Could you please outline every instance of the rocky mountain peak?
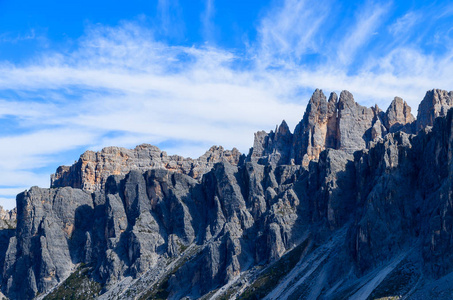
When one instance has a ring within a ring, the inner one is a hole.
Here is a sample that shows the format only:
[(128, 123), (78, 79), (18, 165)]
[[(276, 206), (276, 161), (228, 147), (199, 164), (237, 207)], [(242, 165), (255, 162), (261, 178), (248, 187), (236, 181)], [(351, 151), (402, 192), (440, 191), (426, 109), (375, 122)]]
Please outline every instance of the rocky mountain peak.
[(453, 106), (453, 93), (439, 90), (429, 91), (420, 105), (417, 122), (412, 114), (410, 106), (400, 97), (395, 97), (386, 111), (382, 111), (377, 105), (367, 108), (357, 103), (350, 92), (345, 90), (341, 92), (339, 97), (333, 91), (330, 95), (328, 100), (321, 89), (316, 89), (310, 98), (302, 119), (296, 127), (292, 135), (289, 130), (286, 123), (276, 127), (275, 132), (269, 132), (261, 131), (255, 134), (254, 145), (250, 152), (248, 159), (265, 164), (271, 163), (278, 164), (292, 164), (308, 166), (309, 162), (313, 160), (318, 160), (321, 152), (326, 149), (333, 149), (342, 150), (351, 154), (357, 150), (368, 149), (375, 143), (383, 139), (387, 134), (400, 131), (411, 134), (416, 133), (416, 123), (419, 129), (432, 125), (435, 117), (443, 116), (448, 109)]
[(331, 94), (329, 98), (329, 102), (327, 102), (326, 97), (322, 91), (317, 89), (312, 96), (308, 104), (302, 120), (297, 126), (295, 130), (295, 135), (293, 143), (293, 152), (292, 157), (296, 164), (308, 165), (309, 161), (319, 158), (319, 154), (327, 147), (335, 148), (336, 144), (337, 127), (336, 120), (337, 111), (336, 94)]
[(310, 99), (305, 111), (303, 119), (304, 119), (310, 124), (321, 123), (325, 122), (325, 119), (327, 115), (327, 110), (328, 112), (326, 97), (322, 91), (323, 90), (316, 89)]
[(416, 126), (417, 131), (418, 131), (428, 126), (433, 126), (435, 118), (442, 116), (446, 116), (447, 112), (453, 105), (453, 91), (448, 92), (444, 90), (434, 89), (427, 92), (424, 98), (419, 105)]
[(338, 100), (338, 96), (335, 92), (331, 92), (328, 100), (328, 103), (334, 105), (332, 104), (336, 104)]
[(11, 228), (15, 228), (16, 226), (16, 218), (17, 212), (16, 208), (15, 208), (11, 210), (4, 210), (2, 206), (0, 206), (0, 230), (5, 229)]
[(386, 123), (389, 128), (397, 124), (404, 124), (413, 122), (415, 119), (411, 112), (411, 108), (403, 99), (399, 97), (395, 97), (386, 112), (387, 117), (387, 121)]
[(254, 143), (247, 158), (248, 161), (259, 162), (263, 164), (271, 163), (272, 164), (280, 164), (287, 163), (289, 159), (289, 149), (292, 142), (293, 136), (285, 120), (283, 120), (281, 124), (275, 128), (275, 132), (271, 130), (269, 133), (262, 131), (255, 133), (254, 138)]
[(331, 93), (328, 100), (328, 114), (332, 115), (332, 114), (336, 113), (337, 107), (338, 97), (336, 93), (335, 92), (331, 92)]
[(286, 136), (291, 135), (291, 132), (288, 125), (287, 124), (285, 120), (283, 120), (281, 124), (276, 128), (276, 136)]
[(352, 94), (348, 91), (347, 90), (343, 90), (340, 94), (339, 100), (338, 103), (338, 107), (340, 111), (343, 111), (347, 108), (353, 109), (353, 107), (357, 105)]
[(395, 132), (401, 130), (405, 125), (413, 123), (415, 120), (414, 116), (411, 113), (411, 108), (403, 99), (399, 97), (395, 97), (391, 103), (385, 114), (384, 123), (386, 127), (389, 132)]

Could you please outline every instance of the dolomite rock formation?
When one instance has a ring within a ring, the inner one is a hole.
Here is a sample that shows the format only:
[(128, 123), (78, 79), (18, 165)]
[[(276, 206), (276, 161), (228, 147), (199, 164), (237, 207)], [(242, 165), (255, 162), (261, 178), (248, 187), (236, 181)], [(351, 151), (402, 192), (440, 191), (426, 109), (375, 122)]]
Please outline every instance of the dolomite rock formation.
[[(16, 221), (16, 208), (10, 211), (4, 210), (2, 206), (0, 206), (0, 269), (3, 270), (5, 261), (5, 257), (8, 247), (11, 238), (15, 235)], [(0, 300), (4, 296), (0, 291)]]
[[(17, 196), (17, 229), (0, 230), (0, 289), (9, 299), (31, 299), (39, 295), (58, 300), (64, 290), (72, 289), (86, 298), (95, 296), (100, 299), (147, 299), (151, 298), (186, 299), (232, 297), (277, 299), (360, 299), (405, 296), (409, 299), (449, 299), (452, 290), (453, 192), (453, 111), (429, 122), (433, 112), (447, 109), (446, 92), (435, 90), (427, 92), (415, 121), (407, 104), (401, 98), (395, 98), (385, 113), (377, 107), (366, 108), (356, 103), (349, 92), (343, 91), (338, 98), (333, 92), (327, 100), (321, 90), (316, 90), (301, 121), (292, 135), (285, 121), (270, 133), (260, 132), (255, 135), (254, 146), (245, 160), (239, 152), (213, 148), (197, 160), (169, 157), (155, 147), (143, 144), (132, 150), (110, 147), (98, 153), (87, 152), (71, 167), (61, 167), (53, 177), (51, 189), (33, 188)], [(417, 130), (422, 121), (432, 129)], [(62, 281), (61, 289), (51, 290)]]
[(326, 147), (336, 149), (337, 145), (337, 95), (334, 93), (331, 94), (327, 103), (326, 98), (321, 90), (316, 90), (310, 100), (303, 118), (301, 122), (296, 126), (293, 143), (291, 150), (291, 157), (297, 165), (303, 162), (306, 166), (310, 160), (318, 159), (320, 154)]
[(10, 211), (6, 210), (5, 211), (1, 205), (0, 208), (0, 230), (5, 229), (11, 228), (15, 228), (16, 226), (16, 208)]
[(384, 123), (386, 128), (389, 132), (393, 132), (402, 131), (408, 133), (415, 133), (415, 129), (411, 127), (413, 127), (415, 119), (411, 113), (411, 108), (403, 99), (399, 97), (395, 97), (386, 112), (384, 116)]
[(28, 191), (19, 194), (17, 198), (17, 210), (18, 216), (16, 234), (10, 239), (5, 258), (2, 285), (2, 289), (8, 297), (15, 299), (31, 299), (35, 297), (38, 291), (42, 292), (53, 287), (63, 278), (69, 276), (74, 266), (74, 262), (86, 255), (85, 246), (88, 238), (85, 234), (84, 228), (90, 227), (93, 221), (92, 212), (94, 206), (92, 197), (81, 190), (68, 187), (57, 189), (44, 189), (33, 187)]
[(367, 108), (362, 106), (355, 102), (352, 94), (347, 91), (343, 91), (340, 95), (340, 99), (338, 105), (338, 133), (337, 148), (352, 154), (356, 151), (366, 148), (371, 140), (371, 137), (367, 131), (372, 127), (374, 122), (379, 118), (378, 114), (380, 110), (377, 106), (374, 108)]
[[(409, 133), (415, 133), (415, 119), (411, 113), (410, 107), (399, 96), (395, 98), (385, 113), (377, 107), (367, 108), (356, 103), (351, 93), (347, 91), (342, 91), (339, 98), (335, 93), (331, 93), (328, 100), (321, 90), (316, 89), (308, 104), (302, 120), (296, 127), (293, 135), (287, 128), (285, 121), (273, 132), (268, 133), (261, 131), (255, 134), (254, 145), (248, 156), (248, 160), (274, 164), (300, 164), (307, 166), (311, 160), (318, 160), (320, 153), (324, 150), (330, 148), (344, 151), (351, 154), (358, 150), (369, 148), (377, 141), (381, 140), (389, 132), (403, 131)], [(422, 111), (422, 115), (427, 114)]]
[(442, 116), (446, 116), (448, 111), (453, 105), (453, 91), (448, 92), (443, 90), (435, 89), (427, 92), (424, 98), (419, 105), (416, 126), (417, 131), (425, 128), (428, 126), (433, 126), (435, 118)]
[(81, 155), (79, 160), (73, 166), (61, 166), (57, 169), (56, 173), (51, 176), (51, 187), (57, 187), (70, 186), (76, 188), (80, 188), (87, 192), (101, 191), (107, 179), (111, 175), (123, 175), (132, 170), (140, 170), (142, 171), (154, 168), (162, 168), (174, 171), (188, 175), (196, 179), (201, 179), (202, 175), (209, 171), (215, 163), (225, 160), (236, 166), (241, 160), (241, 153), (235, 148), (232, 150), (225, 150), (221, 147), (213, 146), (203, 155), (197, 159), (185, 158), (176, 155), (168, 156), (165, 151), (161, 151), (158, 147), (146, 144), (142, 144), (131, 150), (118, 147), (108, 147), (99, 152), (87, 151)]
[(276, 127), (275, 132), (271, 131), (269, 134), (264, 131), (260, 131), (255, 133), (254, 144), (253, 148), (251, 149), (250, 158), (253, 161), (258, 161), (264, 164), (268, 162), (272, 164), (286, 164), (289, 159), (289, 150), (291, 146), (292, 140), (292, 135), (286, 122), (283, 119), (282, 124)]

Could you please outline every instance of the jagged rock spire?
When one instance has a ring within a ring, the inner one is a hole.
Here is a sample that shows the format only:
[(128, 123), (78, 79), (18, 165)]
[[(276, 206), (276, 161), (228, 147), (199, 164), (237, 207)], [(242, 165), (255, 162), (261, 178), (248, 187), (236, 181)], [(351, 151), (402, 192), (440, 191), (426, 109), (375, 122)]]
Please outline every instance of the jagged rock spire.
[(353, 95), (348, 91), (342, 91), (338, 103), (338, 116), (337, 120), (338, 128), (338, 133), (337, 148), (345, 151), (349, 153), (352, 153), (358, 150), (366, 148), (367, 143), (371, 136), (367, 136), (367, 130), (372, 127), (375, 116), (373, 109), (362, 106), (355, 102)]
[(337, 97), (336, 94), (331, 94), (328, 103), (322, 90), (316, 89), (311, 98), (308, 104), (302, 120), (297, 126), (295, 130), (292, 153), (292, 157), (295, 163), (307, 165), (310, 160), (317, 159), (320, 153), (325, 149), (327, 145), (334, 147), (336, 143), (336, 136), (337, 132), (336, 123), (336, 101)]
[(284, 119), (281, 124), (275, 128), (275, 132), (271, 130), (269, 134), (262, 130), (254, 134), (254, 145), (249, 154), (248, 159), (252, 161), (257, 161), (263, 164), (271, 163), (272, 164), (288, 164), (289, 160), (289, 155), (292, 143), (293, 135)]
[(427, 92), (424, 98), (419, 105), (416, 126), (416, 130), (418, 131), (428, 126), (433, 126), (434, 122), (434, 119), (440, 116), (446, 116), (447, 112), (449, 108), (453, 107), (453, 91), (448, 92), (444, 90), (434, 89)]
[(401, 131), (411, 134), (416, 133), (416, 123), (419, 129), (432, 125), (434, 118), (445, 114), (448, 108), (453, 106), (453, 92), (447, 93), (446, 91), (436, 90), (429, 91), (420, 105), (419, 112), (419, 118), (416, 122), (410, 107), (401, 97), (395, 97), (388, 109), (384, 112), (377, 106), (369, 108), (359, 105), (350, 92), (345, 90), (340, 93), (340, 97), (335, 93), (331, 93), (328, 100), (321, 89), (316, 89), (310, 99), (308, 103), (302, 119), (291, 134), (285, 122), (273, 132), (267, 133), (262, 131), (255, 134), (254, 146), (248, 159), (263, 163), (308, 165), (311, 160), (318, 160), (321, 152), (328, 148), (342, 150), (351, 154), (358, 150), (369, 148), (376, 142), (383, 139), (386, 134)]
[(413, 133), (414, 130), (406, 124), (412, 124), (415, 120), (414, 116), (411, 113), (411, 108), (403, 99), (399, 97), (395, 97), (391, 103), (385, 114), (384, 119), (384, 124), (389, 132), (395, 132), (401, 130), (408, 133)]

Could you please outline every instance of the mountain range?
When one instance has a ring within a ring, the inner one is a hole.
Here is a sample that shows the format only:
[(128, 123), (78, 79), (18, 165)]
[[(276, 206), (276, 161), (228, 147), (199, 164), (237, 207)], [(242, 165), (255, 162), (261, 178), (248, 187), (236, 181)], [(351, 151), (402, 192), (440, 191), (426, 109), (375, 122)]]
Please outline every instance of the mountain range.
[(405, 101), (396, 96), (385, 112), (376, 106), (369, 108), (359, 105), (348, 90), (327, 96), (320, 90), (316, 90), (309, 101), (302, 119), (292, 133), (284, 120), (274, 131), (255, 133), (253, 146), (247, 155), (215, 145), (197, 159), (170, 156), (155, 146), (143, 144), (131, 149), (108, 147), (99, 152), (87, 151), (71, 166), (62, 166), (51, 176), (51, 188), (33, 187), (17, 196), (17, 207), (12, 211), (0, 211), (0, 298), (19, 299), (289, 299), (452, 299), (453, 292), (453, 92), (429, 90), (419, 105), (416, 119)]

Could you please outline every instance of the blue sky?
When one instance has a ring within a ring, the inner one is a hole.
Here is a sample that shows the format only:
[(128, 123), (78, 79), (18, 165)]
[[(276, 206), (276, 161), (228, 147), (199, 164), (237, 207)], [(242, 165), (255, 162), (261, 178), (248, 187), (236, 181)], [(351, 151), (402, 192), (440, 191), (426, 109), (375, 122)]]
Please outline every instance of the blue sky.
[(140, 143), (154, 144), (171, 154), (197, 157), (214, 144), (247, 152), (253, 141), (253, 132), (260, 130), (270, 131), (284, 118), (292, 129), (301, 118), (310, 96), (316, 87), (328, 92), (346, 89), (354, 94), (356, 101), (368, 107), (377, 103), (384, 111), (394, 96), (400, 96), (411, 105), (414, 115), (425, 92), (431, 88), (453, 89), (453, 5), (446, 1), (352, 1), (306, 0), (222, 1), (218, 0), (190, 1), (165, 0), (95, 1), (24, 1), (0, 0), (0, 157), (0, 205), (13, 208), (15, 194), (34, 185), (48, 187), (50, 174), (60, 165), (73, 163), (86, 149), (97, 150), (113, 145), (131, 148)]

